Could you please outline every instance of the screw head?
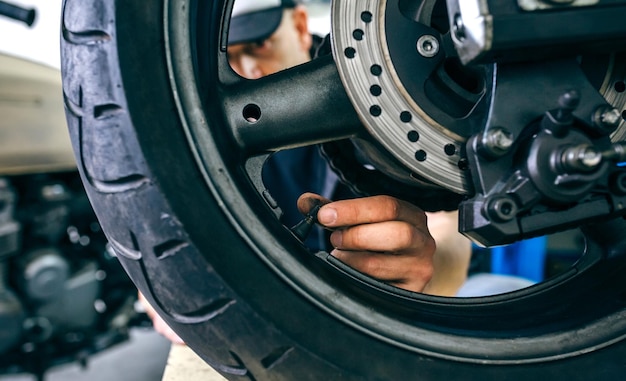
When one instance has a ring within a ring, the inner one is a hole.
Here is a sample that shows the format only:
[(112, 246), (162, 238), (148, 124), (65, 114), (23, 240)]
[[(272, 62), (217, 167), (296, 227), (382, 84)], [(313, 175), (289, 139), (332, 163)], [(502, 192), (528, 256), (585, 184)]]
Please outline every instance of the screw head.
[(486, 131), (482, 139), (482, 145), (487, 151), (490, 154), (497, 157), (501, 156), (505, 154), (510, 150), (514, 143), (514, 137), (512, 133), (505, 129), (501, 127), (495, 127)]
[(512, 198), (505, 196), (497, 196), (490, 200), (487, 204), (487, 213), (490, 218), (499, 222), (506, 222), (510, 221), (515, 218), (518, 212), (518, 208), (516, 203)]
[(440, 45), (436, 37), (429, 35), (423, 35), (418, 39), (417, 44), (417, 49), (420, 55), (424, 57), (429, 58), (433, 57), (438, 54)]
[(617, 127), (621, 121), (621, 114), (619, 110), (615, 108), (611, 109), (602, 113), (600, 118), (603, 123), (610, 126)]
[(601, 165), (603, 160), (602, 155), (599, 151), (592, 146), (584, 144), (580, 145), (567, 148), (563, 152), (560, 161), (563, 168), (566, 172), (587, 172), (595, 170)]

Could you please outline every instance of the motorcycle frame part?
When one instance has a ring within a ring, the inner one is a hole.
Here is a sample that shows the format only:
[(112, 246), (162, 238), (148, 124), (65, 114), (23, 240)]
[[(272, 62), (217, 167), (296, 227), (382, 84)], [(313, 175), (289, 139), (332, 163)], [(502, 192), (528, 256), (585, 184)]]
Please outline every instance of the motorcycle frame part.
[[(581, 2), (560, 3), (547, 1), (518, 1), (519, 4), (494, 0), (481, 1), (477, 0), (447, 0), (451, 36), (459, 57), (464, 64), (492, 62), (540, 60), (562, 56), (570, 56), (578, 54), (605, 54), (624, 50), (626, 46), (626, 28), (620, 21), (622, 16), (626, 11), (626, 1), (600, 0), (592, 4), (580, 4)], [(539, 7), (531, 10), (527, 3), (545, 3), (553, 6)]]

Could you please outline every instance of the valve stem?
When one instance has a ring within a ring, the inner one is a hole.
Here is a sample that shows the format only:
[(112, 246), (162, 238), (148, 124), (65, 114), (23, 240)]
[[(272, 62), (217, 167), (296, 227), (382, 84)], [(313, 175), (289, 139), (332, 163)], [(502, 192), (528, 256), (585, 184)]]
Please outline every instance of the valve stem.
[(302, 242), (307, 238), (311, 231), (314, 225), (318, 222), (317, 215), (322, 205), (322, 204), (316, 201), (316, 205), (312, 207), (302, 220), (289, 230)]

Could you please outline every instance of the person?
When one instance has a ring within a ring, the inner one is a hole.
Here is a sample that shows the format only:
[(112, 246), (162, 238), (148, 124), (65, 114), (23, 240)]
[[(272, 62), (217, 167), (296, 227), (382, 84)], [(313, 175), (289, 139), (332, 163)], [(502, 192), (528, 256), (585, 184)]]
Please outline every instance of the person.
[[(267, 162), (263, 171), (264, 183), (283, 211), (282, 222), (287, 226), (295, 225), (316, 203), (323, 203), (317, 217), (320, 224), (333, 231), (330, 235), (330, 254), (352, 267), (374, 278), (407, 290), (445, 296), (454, 296), (466, 279), (471, 250), (471, 242), (457, 231), (457, 212), (425, 213), (413, 204), (388, 196), (360, 197), (331, 201), (340, 184), (315, 145), (277, 152)], [(231, 19), (227, 54), (232, 70), (246, 79), (257, 79), (309, 61), (322, 39), (309, 33), (307, 8), (296, 0), (235, 0)], [(175, 342), (182, 342), (148, 305), (148, 313), (153, 319), (155, 329)], [(314, 250), (325, 249), (326, 241), (323, 232), (315, 230), (305, 243)]]

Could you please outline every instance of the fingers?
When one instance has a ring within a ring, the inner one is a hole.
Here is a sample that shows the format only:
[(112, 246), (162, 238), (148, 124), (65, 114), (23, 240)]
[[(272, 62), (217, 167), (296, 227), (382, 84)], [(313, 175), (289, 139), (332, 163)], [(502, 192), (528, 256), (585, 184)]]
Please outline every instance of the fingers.
[(377, 196), (332, 202), (318, 195), (308, 193), (301, 196), (298, 201), (298, 207), (301, 212), (306, 214), (309, 210), (320, 203), (324, 205), (317, 214), (318, 222), (333, 231), (330, 238), (334, 249), (331, 254), (343, 262), (357, 270), (374, 278), (411, 291), (421, 292), (433, 276), (433, 255), (435, 251), (435, 242), (428, 230), (426, 215), (421, 209), (411, 204), (389, 196)]
[(363, 225), (340, 229), (332, 233), (331, 242), (335, 248), (331, 254), (348, 265), (361, 272), (386, 283), (415, 292), (422, 292), (433, 276), (433, 257), (435, 250), (435, 242), (428, 232), (425, 232), (406, 222), (400, 221), (389, 221), (378, 223)]
[(373, 223), (362, 225), (358, 225), (347, 228), (342, 228), (333, 232), (330, 237), (333, 247), (344, 250), (355, 251), (394, 252), (399, 253), (405, 251), (418, 251), (422, 250), (427, 251), (434, 250), (434, 241), (428, 232), (418, 229), (412, 224), (402, 221), (384, 221), (386, 222)]
[(299, 197), (297, 204), (299, 211), (305, 214), (318, 203), (325, 205), (318, 214), (318, 221), (327, 227), (332, 228), (365, 224), (396, 220), (408, 222), (421, 229), (426, 228), (426, 214), (418, 207), (410, 203), (395, 198), (390, 196), (376, 196), (337, 201), (333, 202), (323, 197), (313, 193), (305, 193)]
[(363, 251), (358, 252), (335, 249), (331, 254), (342, 262), (358, 271), (378, 280), (382, 281), (397, 287), (416, 292), (422, 292), (431, 279), (434, 271), (432, 258), (428, 256), (415, 256), (410, 253), (403, 254), (378, 253)]
[(371, 197), (337, 201), (324, 206), (320, 210), (318, 217), (319, 222), (328, 227), (338, 227), (377, 223), (388, 221), (404, 221), (413, 225), (422, 230), (426, 229), (426, 215), (422, 210), (411, 204), (389, 196), (375, 196)]

